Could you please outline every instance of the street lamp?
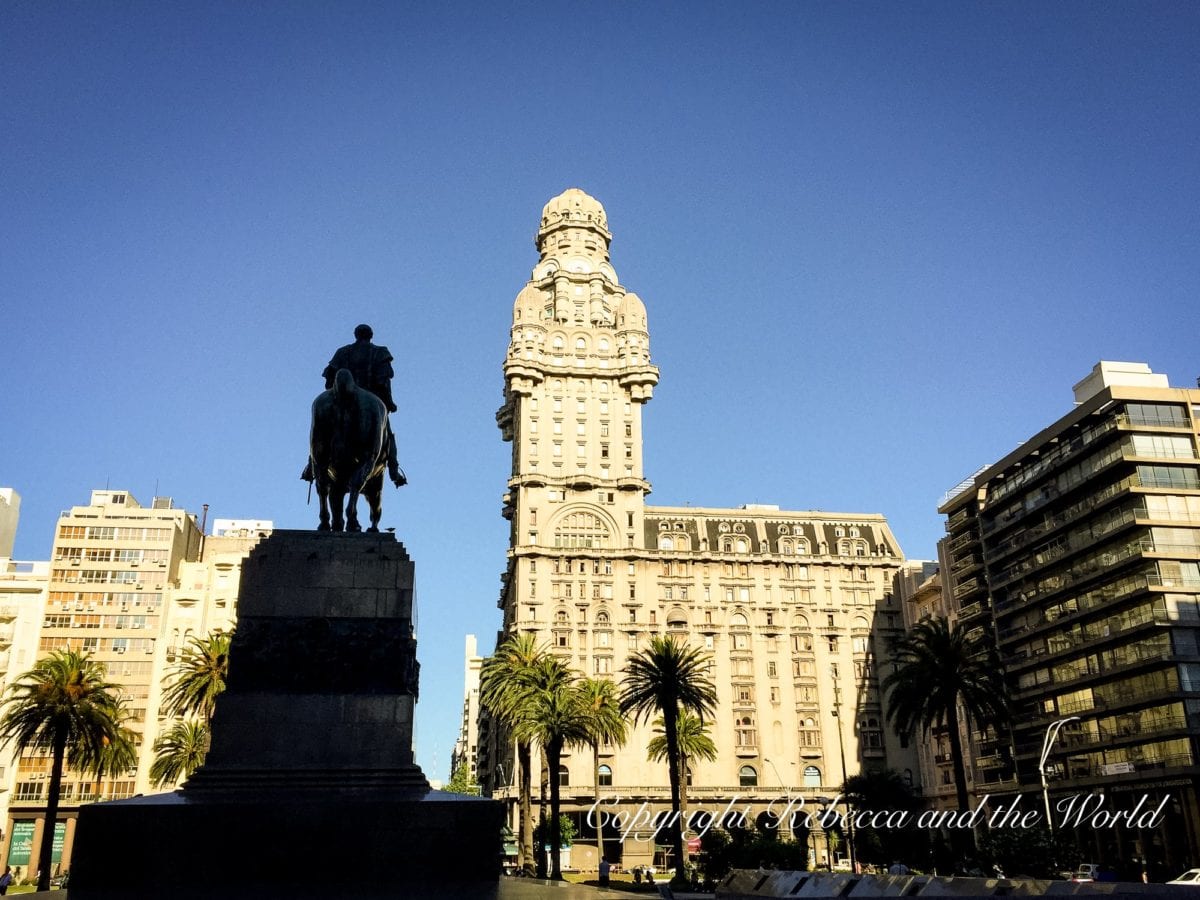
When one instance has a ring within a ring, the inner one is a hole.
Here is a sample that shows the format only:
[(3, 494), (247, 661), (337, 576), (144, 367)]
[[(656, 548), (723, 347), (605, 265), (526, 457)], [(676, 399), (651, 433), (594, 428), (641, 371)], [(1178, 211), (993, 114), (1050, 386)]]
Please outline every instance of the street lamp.
[(1040, 777), (1047, 820), (1047, 826), (1052, 837), (1054, 830), (1045, 769), (1046, 762), (1054, 742), (1063, 726), (1071, 722), (1080, 720), (1081, 716), (1070, 716), (1052, 722), (1047, 728), (1045, 733), (1042, 751), (1038, 767)]

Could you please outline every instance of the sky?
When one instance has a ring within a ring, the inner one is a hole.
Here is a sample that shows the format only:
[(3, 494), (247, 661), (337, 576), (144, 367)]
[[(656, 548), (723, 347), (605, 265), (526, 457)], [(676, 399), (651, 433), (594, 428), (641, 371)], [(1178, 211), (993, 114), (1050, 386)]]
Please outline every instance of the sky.
[(48, 559), (57, 515), (106, 485), (220, 518), (270, 518), (280, 529), (316, 526), (302, 481), (310, 408), (324, 365), (361, 320), (396, 357), (394, 424), (410, 486), (386, 494), (384, 518), (416, 560), (422, 690), (417, 715), (417, 758), (429, 778), (445, 779), (462, 707), (464, 635), (493, 647), (508, 531), (500, 513), (511, 456), (495, 425), (513, 301), (537, 259), (532, 239), (545, 201), (574, 185), (606, 205), (618, 278), (645, 301), (659, 383), (643, 417), (650, 504), (725, 507), (749, 503), (886, 515), (908, 558), (932, 558), (943, 526), (936, 509), (944, 492), (1071, 409), (1071, 388), (1101, 359), (1144, 361), (1182, 387), (1196, 383), (1200, 278), (1200, 5), (1191, 2), (611, 3), (8, 2), (0, 7), (0, 344), (6, 377), (0, 408), (0, 482), (22, 495), (15, 558)]

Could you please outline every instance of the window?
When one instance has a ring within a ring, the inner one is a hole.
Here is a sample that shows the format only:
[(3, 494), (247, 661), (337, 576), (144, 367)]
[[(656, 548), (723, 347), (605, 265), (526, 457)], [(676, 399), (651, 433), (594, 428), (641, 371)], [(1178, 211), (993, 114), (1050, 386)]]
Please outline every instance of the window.
[(819, 727), (812, 717), (806, 717), (801, 723), (798, 732), (799, 745), (803, 748), (820, 748), (822, 745), (821, 732)]
[(821, 774), (820, 769), (815, 766), (808, 766), (804, 768), (803, 779), (803, 787), (821, 787)]
[(569, 769), (566, 765), (560, 765), (559, 772), (559, 787), (570, 785)]
[(747, 715), (743, 715), (735, 720), (735, 745), (740, 748), (757, 747), (757, 732), (754, 726), (754, 721), (753, 716)]
[(768, 677), (773, 678), (778, 677), (777, 661), (772, 660), (767, 662), (767, 671)]
[(605, 787), (611, 787), (613, 783), (612, 770), (608, 765), (601, 765), (598, 770), (598, 781), (600, 786)]
[[(612, 658), (605, 656), (597, 656), (594, 661), (594, 673), (600, 675), (611, 674), (612, 670)], [(603, 633), (604, 641), (602, 646), (608, 646), (608, 633)]]
[(743, 788), (754, 787), (758, 786), (757, 772), (752, 766), (743, 766), (739, 771), (739, 786)]
[(579, 511), (570, 513), (559, 520), (555, 528), (554, 546), (559, 547), (585, 548), (604, 547), (608, 545), (610, 535), (607, 527), (599, 517), (589, 512)]
[(864, 749), (875, 750), (883, 749), (882, 733), (878, 719), (872, 717), (860, 721), (860, 744)]

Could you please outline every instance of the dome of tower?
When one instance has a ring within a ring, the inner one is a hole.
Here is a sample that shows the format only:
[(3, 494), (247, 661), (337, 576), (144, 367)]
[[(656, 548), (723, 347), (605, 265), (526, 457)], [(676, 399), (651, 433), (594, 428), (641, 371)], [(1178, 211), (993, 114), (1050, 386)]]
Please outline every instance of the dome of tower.
[(597, 232), (608, 242), (612, 238), (607, 228), (607, 218), (604, 208), (597, 200), (578, 188), (570, 188), (552, 199), (544, 207), (537, 237), (539, 246), (546, 235), (562, 227), (577, 227), (589, 229)]
[(519, 293), (516, 298), (513, 312), (514, 322), (529, 323), (540, 321), (542, 309), (547, 301), (547, 294), (532, 284), (527, 284)]
[(618, 307), (617, 316), (618, 327), (623, 329), (647, 331), (647, 315), (645, 306), (636, 293), (625, 293)]

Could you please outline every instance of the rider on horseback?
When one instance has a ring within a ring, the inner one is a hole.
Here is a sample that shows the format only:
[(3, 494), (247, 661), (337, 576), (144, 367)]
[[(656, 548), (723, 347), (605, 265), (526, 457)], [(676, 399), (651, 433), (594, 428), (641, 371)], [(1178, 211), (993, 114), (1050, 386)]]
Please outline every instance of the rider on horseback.
[[(335, 353), (323, 373), (327, 390), (333, 388), (336, 374), (340, 368), (350, 370), (357, 386), (370, 392), (381, 400), (389, 413), (398, 411), (392, 397), (391, 381), (395, 373), (391, 364), (393, 357), (387, 348), (372, 343), (373, 331), (367, 324), (360, 324), (354, 329), (355, 343), (340, 347)], [(403, 486), (407, 481), (398, 465), (395, 439), (389, 421), (386, 434), (387, 448), (387, 465), (390, 478), (397, 488)], [(309, 482), (313, 480), (311, 459), (301, 477)]]

